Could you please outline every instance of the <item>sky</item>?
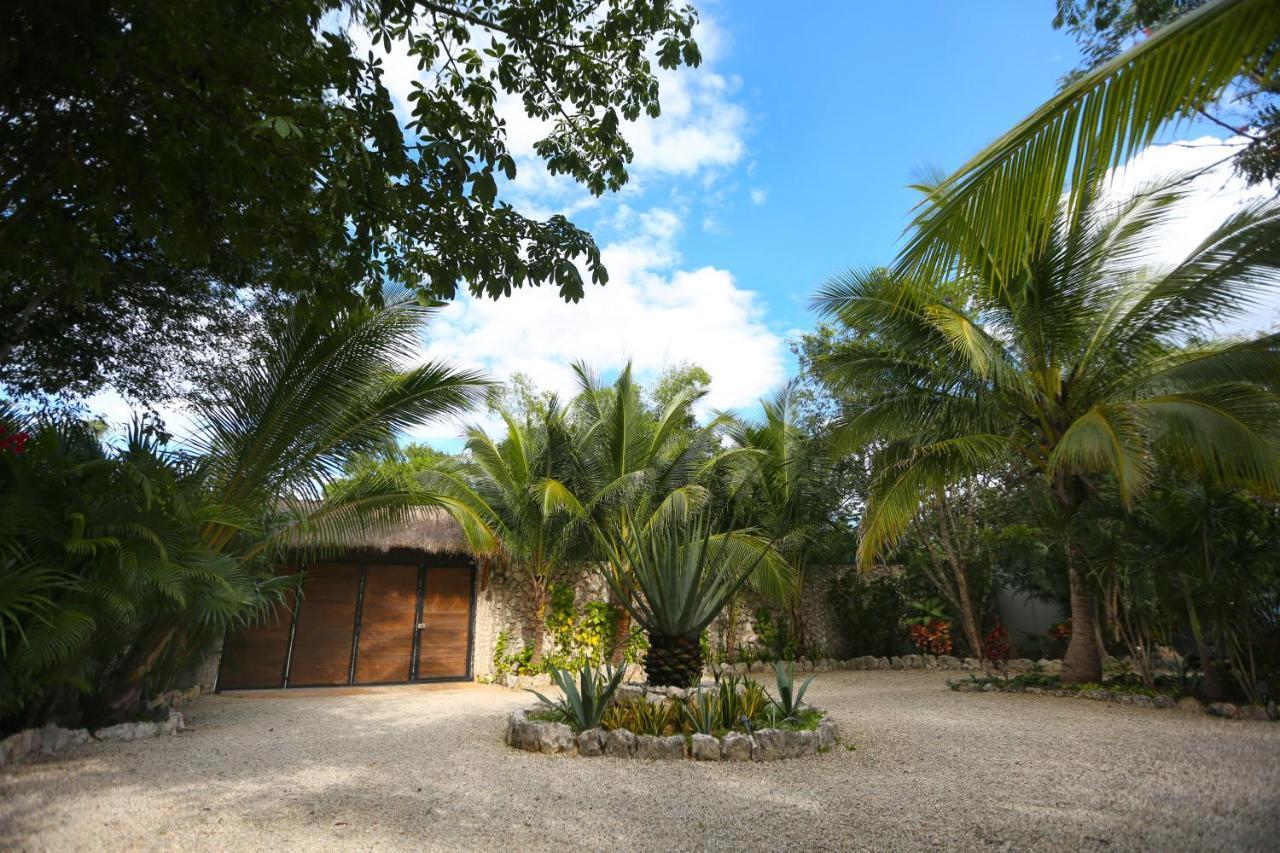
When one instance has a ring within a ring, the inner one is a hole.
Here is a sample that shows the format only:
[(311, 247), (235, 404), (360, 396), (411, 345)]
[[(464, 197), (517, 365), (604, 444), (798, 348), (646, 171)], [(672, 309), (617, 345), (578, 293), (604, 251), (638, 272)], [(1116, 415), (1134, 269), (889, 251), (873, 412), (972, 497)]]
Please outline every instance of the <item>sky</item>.
[[(816, 323), (807, 301), (824, 280), (844, 269), (891, 261), (917, 195), (908, 185), (931, 170), (951, 171), (1053, 94), (1059, 77), (1079, 63), (1072, 39), (1051, 28), (1054, 0), (985, 0), (979, 3), (930, 2), (852, 3), (842, 0), (788, 4), (701, 0), (697, 37), (705, 60), (697, 70), (660, 71), (662, 116), (624, 129), (637, 154), (624, 191), (596, 199), (567, 178), (548, 176), (531, 149), (540, 129), (511, 101), (504, 106), (519, 174), (504, 196), (526, 215), (565, 214), (595, 235), (610, 273), (607, 287), (590, 286), (581, 303), (564, 304), (552, 288), (526, 289), (496, 302), (463, 297), (440, 311), (424, 336), (423, 357), (483, 369), (499, 380), (519, 370), (547, 389), (572, 392), (571, 363), (582, 359), (607, 377), (630, 359), (642, 381), (650, 381), (666, 366), (693, 361), (713, 377), (706, 407), (745, 410), (796, 371), (788, 343)], [(1211, 128), (1188, 125), (1138, 157), (1119, 185), (1218, 160), (1224, 150)], [(1270, 192), (1265, 186), (1248, 193), (1226, 167), (1198, 182), (1196, 216), (1153, 253), (1169, 259), (1248, 196)], [(419, 72), (414, 61), (395, 54), (386, 58), (386, 82), (399, 103)], [(459, 423), (426, 424), (406, 437), (456, 451)], [(1279, 301), (1258, 308), (1245, 325), (1264, 328), (1278, 320)]]

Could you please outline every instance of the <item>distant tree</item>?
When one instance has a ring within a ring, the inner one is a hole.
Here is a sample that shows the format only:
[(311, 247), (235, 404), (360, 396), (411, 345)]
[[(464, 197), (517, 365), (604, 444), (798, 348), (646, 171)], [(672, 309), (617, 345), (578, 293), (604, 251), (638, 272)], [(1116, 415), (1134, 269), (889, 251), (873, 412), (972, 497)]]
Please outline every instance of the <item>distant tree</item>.
[[(184, 355), (224, 347), (219, 336), (201, 330), (239, 303), (247, 287), (277, 294), (310, 294), (344, 305), (379, 296), (386, 282), (403, 284), (426, 300), (453, 298), (459, 286), (496, 299), (523, 285), (554, 284), (567, 301), (584, 296), (578, 258), (596, 283), (607, 279), (594, 239), (562, 216), (532, 220), (502, 200), (501, 188), (518, 170), (497, 105), (506, 94), (549, 129), (534, 147), (551, 174), (572, 176), (596, 195), (622, 187), (633, 152), (622, 134), (628, 122), (660, 113), (655, 69), (699, 64), (694, 9), (665, 0), (626, 0), (605, 5), (519, 0), (288, 0), (267, 4), (184, 3), (165, 0), (18, 0), (0, 5), (0, 241), (0, 381), (18, 393), (91, 392), (108, 381), (144, 397), (164, 390), (158, 378), (184, 366)], [(423, 72), (410, 97), (407, 130), (400, 125), (379, 54), (402, 43)]]
[[(1280, 65), (1274, 61), (1280, 46), (1278, 40), (1267, 53), (1259, 55), (1251, 65), (1243, 68), (1225, 98), (1196, 107), (1199, 114), (1214, 123), (1250, 141), (1234, 158), (1235, 168), (1251, 185), (1280, 178)], [(1086, 73), (1113, 59), (1129, 47), (1169, 23), (1206, 4), (1210, 0), (1057, 0), (1057, 13), (1053, 22), (1054, 28), (1065, 29), (1074, 37), (1084, 53), (1084, 65), (1064, 77), (1063, 85), (1070, 85)]]
[[(704, 396), (709, 389), (712, 381), (710, 374), (699, 365), (688, 361), (683, 361), (664, 368), (657, 377), (650, 393), (654, 409), (660, 414), (685, 391), (693, 391), (699, 399)], [(694, 422), (693, 412), (690, 408), (686, 414), (689, 420), (688, 425), (692, 426)]]

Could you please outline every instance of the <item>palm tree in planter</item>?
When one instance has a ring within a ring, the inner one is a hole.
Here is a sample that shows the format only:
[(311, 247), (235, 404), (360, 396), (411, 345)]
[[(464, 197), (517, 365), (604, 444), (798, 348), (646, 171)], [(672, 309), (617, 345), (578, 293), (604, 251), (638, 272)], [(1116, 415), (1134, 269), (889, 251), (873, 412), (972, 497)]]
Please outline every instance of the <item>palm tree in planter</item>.
[(1062, 678), (1077, 684), (1101, 679), (1101, 660), (1095, 632), (1095, 593), (1069, 523), (1098, 492), (1101, 477), (1110, 477), (1126, 505), (1150, 483), (1157, 451), (1211, 473), (1217, 481), (1280, 483), (1276, 441), (1280, 438), (1280, 333), (1238, 342), (1196, 342), (1207, 323), (1247, 311), (1259, 291), (1280, 282), (1280, 202), (1259, 202), (1232, 216), (1172, 268), (1146, 269), (1143, 253), (1176, 213), (1178, 191), (1148, 189), (1119, 204), (1109, 204), (1094, 184), (1073, 214), (1064, 203), (1045, 240), (1005, 267), (966, 232), (946, 251), (961, 258), (962, 277), (945, 282), (885, 271), (852, 272), (825, 285), (816, 302), (824, 312), (868, 334), (827, 363), (828, 381), (870, 389), (866, 404), (840, 427), (842, 442), (875, 448), (876, 468), (861, 531), (859, 561), (867, 566), (902, 534), (928, 496), (970, 477), (990, 476), (1013, 468), (1042, 475), (1052, 495), (1057, 529), (1063, 531), (1073, 630)]
[(617, 596), (648, 635), (649, 649), (645, 667), (650, 685), (689, 687), (701, 677), (703, 665), (700, 637), (730, 599), (768, 559), (770, 551), (744, 531), (718, 535), (709, 513), (657, 519), (647, 524), (630, 519), (599, 534), (601, 548), (608, 558), (604, 576)]

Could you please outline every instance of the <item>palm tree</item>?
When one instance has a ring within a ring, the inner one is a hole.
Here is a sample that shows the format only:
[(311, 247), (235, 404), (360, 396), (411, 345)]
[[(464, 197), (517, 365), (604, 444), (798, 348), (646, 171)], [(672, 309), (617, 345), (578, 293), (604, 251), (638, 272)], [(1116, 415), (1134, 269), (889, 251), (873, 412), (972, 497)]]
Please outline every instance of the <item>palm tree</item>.
[(424, 487), (443, 496), (443, 505), (462, 526), (471, 550), (482, 558), (499, 559), (520, 572), (527, 582), (532, 606), (533, 654), (531, 661), (535, 666), (542, 660), (550, 585), (554, 577), (568, 568), (581, 538), (575, 537), (575, 513), (563, 511), (576, 501), (561, 481), (570, 468), (572, 451), (569, 426), (557, 400), (552, 399), (546, 410), (523, 422), (504, 409), (497, 409), (506, 426), (506, 436), (500, 440), (493, 440), (479, 424), (466, 428), (466, 461), (442, 460), (420, 476)]
[[(467, 411), (482, 399), (491, 384), (479, 374), (431, 361), (405, 370), (400, 367), (419, 353), (421, 329), (432, 313), (405, 292), (391, 292), (378, 305), (363, 303), (342, 310), (307, 301), (292, 307), (273, 348), (226, 377), (222, 386), (194, 405), (194, 427), (187, 443), (199, 460), (203, 503), (212, 510), (199, 525), (199, 543), (208, 556), (229, 555), (266, 582), (275, 563), (290, 550), (339, 547), (346, 535), (404, 519), (414, 506), (437, 503), (437, 498), (371, 473), (340, 489), (331, 489), (352, 462), (395, 443), (397, 432), (436, 418)], [(175, 639), (184, 646), (189, 632), (212, 618), (207, 599), (167, 612), (143, 627), (127, 655), (107, 703), (116, 712), (134, 707), (144, 689), (146, 676)], [(226, 596), (219, 602), (222, 625), (254, 615), (244, 602)]]
[(1043, 252), (1052, 239), (1061, 196), (1066, 193), (1065, 215), (1074, 220), (1087, 206), (1095, 176), (1123, 163), (1135, 152), (1150, 144), (1171, 119), (1193, 117), (1199, 109), (1218, 100), (1237, 77), (1277, 63), (1276, 43), (1280, 43), (1280, 5), (1271, 0), (1213, 0), (1171, 22), (1143, 42), (1074, 81), (945, 180), (924, 188), (928, 194), (912, 224), (913, 231), (894, 267), (898, 273), (932, 280), (966, 272), (959, 265), (979, 254), (991, 259), (995, 267), (992, 285), (1004, 286), (1003, 274), (1016, 270), (1019, 259)]
[[(861, 385), (868, 402), (842, 425), (840, 439), (853, 448), (874, 444), (877, 468), (861, 529), (859, 560), (867, 565), (902, 533), (929, 494), (968, 477), (990, 475), (1012, 464), (1040, 474), (1050, 486), (1059, 520), (1070, 518), (1097, 493), (1099, 477), (1112, 477), (1126, 503), (1148, 484), (1157, 448), (1175, 459), (1195, 461), (1219, 479), (1276, 484), (1280, 334), (1240, 342), (1191, 340), (1207, 323), (1240, 314), (1263, 288), (1280, 282), (1280, 202), (1255, 203), (1232, 216), (1175, 266), (1144, 270), (1143, 253), (1149, 240), (1175, 215), (1180, 196), (1176, 190), (1148, 190), (1110, 208), (1093, 186), (1073, 215), (1068, 200), (1053, 219), (1048, 238), (1008, 265), (967, 238), (947, 248), (971, 274), (947, 283), (884, 270), (848, 273), (826, 284), (816, 301), (822, 311), (868, 333), (826, 364), (828, 381)], [(1101, 674), (1100, 651), (1095, 640), (1094, 595), (1076, 546), (1067, 539), (1066, 550), (1073, 628), (1062, 677), (1069, 682), (1097, 680)]]
[[(694, 386), (677, 391), (657, 413), (645, 408), (629, 362), (611, 385), (605, 385), (584, 363), (574, 365), (580, 389), (575, 401), (575, 481), (560, 492), (570, 498), (561, 508), (595, 529), (613, 529), (625, 535), (634, 521), (649, 526), (670, 521), (685, 521), (717, 504), (728, 504), (752, 474), (761, 451), (748, 447), (725, 446), (722, 437), (735, 421), (729, 413), (717, 413), (698, 426), (692, 408), (707, 392)], [(748, 582), (751, 588), (769, 600), (788, 601), (796, 580), (767, 537), (740, 532), (734, 542), (764, 553)], [(620, 656), (631, 624), (627, 602), (620, 602), (615, 654)], [(720, 536), (736, 525), (732, 513), (720, 512)]]
[(601, 547), (608, 561), (605, 576), (617, 596), (649, 636), (649, 650), (645, 665), (649, 685), (687, 687), (700, 679), (703, 667), (700, 639), (704, 630), (765, 560), (768, 551), (742, 541), (739, 533), (717, 534), (709, 514), (655, 520), (647, 525), (632, 517), (600, 533)]
[[(821, 494), (824, 465), (819, 449), (800, 427), (793, 383), (786, 383), (772, 396), (761, 401), (762, 418), (758, 420), (736, 420), (727, 432), (735, 447), (750, 452), (751, 473), (737, 497), (737, 503), (746, 509), (745, 520), (771, 542), (789, 566), (794, 585), (788, 600), (798, 645), (803, 649), (806, 643), (801, 605), (808, 561), (823, 523)], [(726, 636), (726, 653), (732, 650), (732, 637)]]

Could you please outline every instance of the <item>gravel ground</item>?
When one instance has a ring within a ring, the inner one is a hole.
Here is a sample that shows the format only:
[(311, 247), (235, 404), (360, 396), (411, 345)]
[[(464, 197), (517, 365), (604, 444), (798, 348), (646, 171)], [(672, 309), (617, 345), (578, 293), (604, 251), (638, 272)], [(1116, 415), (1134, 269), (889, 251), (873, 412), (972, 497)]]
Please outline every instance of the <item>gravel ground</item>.
[(819, 675), (808, 697), (832, 711), (846, 740), (829, 755), (757, 765), (626, 761), (537, 755), (509, 749), (501, 742), (506, 713), (531, 697), (491, 686), (425, 686), (204, 697), (189, 708), (190, 728), (181, 735), (144, 742), (97, 744), (0, 774), (0, 849), (63, 850), (69, 849), (400, 848), (433, 849), (756, 849), (1275, 849), (1280, 833), (1280, 725), (1241, 722), (1073, 699), (950, 692), (941, 673), (845, 672)]

